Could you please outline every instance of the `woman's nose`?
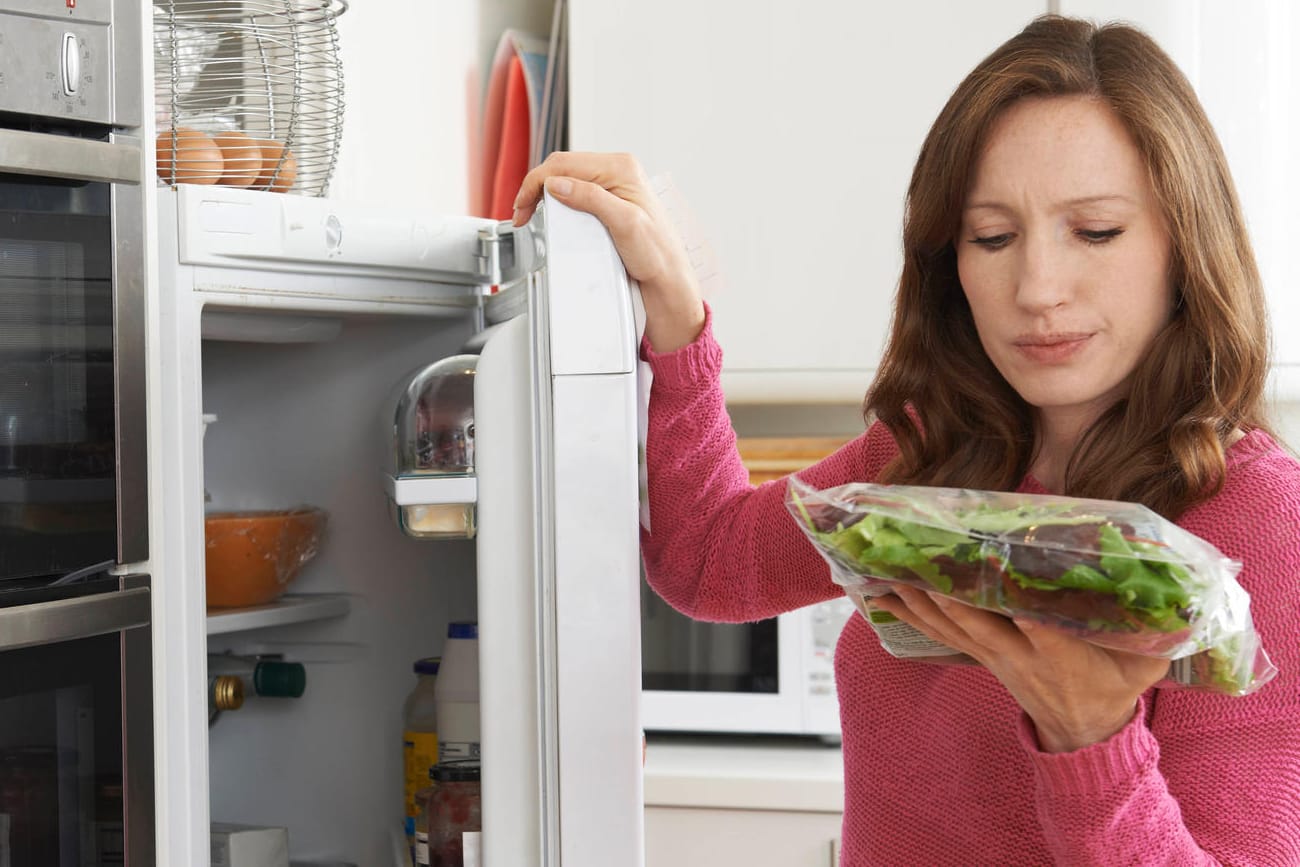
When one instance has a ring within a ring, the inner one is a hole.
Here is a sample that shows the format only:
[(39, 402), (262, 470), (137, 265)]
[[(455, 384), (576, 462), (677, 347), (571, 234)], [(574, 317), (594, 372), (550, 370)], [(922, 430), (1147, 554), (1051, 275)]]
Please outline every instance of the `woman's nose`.
[(1020, 259), (1016, 281), (1016, 302), (1030, 313), (1040, 313), (1062, 305), (1068, 301), (1072, 291), (1071, 285), (1073, 281), (1067, 251), (1048, 232), (1026, 237), (1020, 248)]

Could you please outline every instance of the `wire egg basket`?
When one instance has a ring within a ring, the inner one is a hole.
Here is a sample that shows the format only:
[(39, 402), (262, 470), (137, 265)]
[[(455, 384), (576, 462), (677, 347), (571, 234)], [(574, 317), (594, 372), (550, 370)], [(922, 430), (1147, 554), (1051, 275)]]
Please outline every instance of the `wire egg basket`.
[(164, 183), (216, 184), (313, 196), (326, 195), (340, 144), (344, 99), (336, 20), (348, 8), (347, 0), (154, 0), (155, 99), (158, 136), (156, 149), (158, 175)]

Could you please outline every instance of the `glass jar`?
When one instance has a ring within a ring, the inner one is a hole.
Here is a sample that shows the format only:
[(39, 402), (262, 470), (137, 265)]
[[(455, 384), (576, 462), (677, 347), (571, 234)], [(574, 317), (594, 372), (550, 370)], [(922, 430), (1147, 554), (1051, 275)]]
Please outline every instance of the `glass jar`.
[(427, 801), (428, 850), (430, 867), (465, 867), (464, 837), (467, 832), (481, 832), (481, 769), (479, 763), (440, 763), (429, 772), (434, 785)]

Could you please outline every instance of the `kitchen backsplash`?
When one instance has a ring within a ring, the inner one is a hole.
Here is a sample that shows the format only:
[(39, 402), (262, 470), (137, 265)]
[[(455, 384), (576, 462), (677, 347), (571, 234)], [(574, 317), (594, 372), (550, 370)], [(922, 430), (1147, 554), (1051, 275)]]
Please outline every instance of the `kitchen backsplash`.
[[(739, 404), (728, 407), (734, 428), (740, 437), (841, 437), (846, 440), (860, 433), (863, 428), (861, 409), (858, 405), (843, 404), (773, 405)], [(1300, 453), (1300, 400), (1272, 404), (1271, 420), (1279, 436), (1296, 452)]]

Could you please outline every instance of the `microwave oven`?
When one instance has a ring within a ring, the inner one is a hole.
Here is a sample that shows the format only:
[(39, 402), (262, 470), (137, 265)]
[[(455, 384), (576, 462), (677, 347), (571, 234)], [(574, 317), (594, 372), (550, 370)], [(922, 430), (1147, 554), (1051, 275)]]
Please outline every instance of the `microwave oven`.
[(831, 742), (840, 738), (839, 706), (834, 683), (833, 656), (843, 626), (856, 609), (846, 596), (754, 623), (714, 623), (693, 620), (672, 609), (642, 582), (642, 708), (644, 729), (652, 732), (733, 733), (816, 736)]

